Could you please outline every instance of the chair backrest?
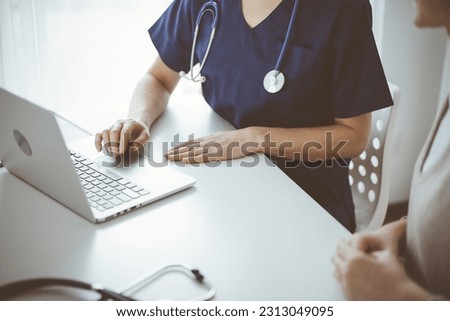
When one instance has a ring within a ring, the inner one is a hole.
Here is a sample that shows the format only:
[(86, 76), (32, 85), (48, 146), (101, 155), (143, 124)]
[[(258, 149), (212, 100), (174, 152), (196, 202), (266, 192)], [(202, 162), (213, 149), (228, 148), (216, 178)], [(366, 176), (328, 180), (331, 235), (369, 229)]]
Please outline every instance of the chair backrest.
[(366, 149), (360, 156), (353, 159), (350, 163), (349, 179), (352, 190), (353, 199), (355, 204), (356, 226), (356, 231), (369, 230), (374, 230), (380, 227), (384, 222), (389, 200), (389, 188), (390, 182), (389, 175), (393, 130), (397, 113), (400, 97), (400, 89), (394, 85), (389, 84), (394, 103), (392, 107), (385, 108), (372, 113), (372, 128), (369, 143)]

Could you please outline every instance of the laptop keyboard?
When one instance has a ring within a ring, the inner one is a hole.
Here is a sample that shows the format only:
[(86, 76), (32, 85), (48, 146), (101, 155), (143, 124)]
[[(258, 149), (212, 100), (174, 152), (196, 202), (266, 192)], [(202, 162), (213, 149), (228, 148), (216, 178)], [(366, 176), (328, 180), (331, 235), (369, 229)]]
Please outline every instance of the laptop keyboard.
[(77, 174), (81, 182), (90, 206), (101, 212), (126, 203), (146, 195), (150, 194), (150, 192), (142, 187), (111, 172), (106, 170), (92, 161), (75, 152), (70, 151), (70, 155), (76, 169)]

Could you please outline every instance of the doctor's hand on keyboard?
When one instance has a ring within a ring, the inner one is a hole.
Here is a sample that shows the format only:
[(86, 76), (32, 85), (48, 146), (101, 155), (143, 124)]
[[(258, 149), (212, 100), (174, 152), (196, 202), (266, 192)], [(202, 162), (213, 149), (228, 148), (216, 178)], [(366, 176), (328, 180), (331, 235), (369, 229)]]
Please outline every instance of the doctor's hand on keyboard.
[(128, 150), (133, 153), (139, 152), (144, 150), (144, 147), (150, 137), (149, 128), (141, 121), (134, 119), (117, 120), (109, 129), (105, 129), (103, 132), (95, 134), (95, 145), (98, 152), (102, 151), (111, 156), (124, 155)]

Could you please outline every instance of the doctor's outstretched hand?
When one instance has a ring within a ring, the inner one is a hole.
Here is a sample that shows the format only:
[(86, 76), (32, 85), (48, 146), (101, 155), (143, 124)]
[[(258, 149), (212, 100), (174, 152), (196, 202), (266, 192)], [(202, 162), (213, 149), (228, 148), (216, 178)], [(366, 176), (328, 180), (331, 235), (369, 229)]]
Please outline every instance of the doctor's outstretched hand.
[(111, 156), (123, 155), (129, 150), (132, 152), (139, 152), (145, 145), (149, 139), (150, 136), (149, 129), (144, 123), (135, 119), (117, 120), (109, 129), (105, 129), (103, 132), (95, 134), (95, 145), (98, 152), (102, 151)]
[(261, 145), (252, 138), (251, 128), (246, 128), (244, 129), (218, 132), (214, 134), (185, 143), (170, 150), (165, 154), (166, 158), (172, 161), (181, 161), (187, 163), (199, 163), (221, 161), (241, 158), (248, 155), (261, 152)]

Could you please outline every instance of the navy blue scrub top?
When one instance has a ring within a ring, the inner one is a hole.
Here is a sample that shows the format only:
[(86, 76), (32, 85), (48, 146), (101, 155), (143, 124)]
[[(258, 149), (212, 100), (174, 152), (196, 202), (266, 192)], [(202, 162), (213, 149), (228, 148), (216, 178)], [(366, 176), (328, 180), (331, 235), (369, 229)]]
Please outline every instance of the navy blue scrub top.
[[(202, 72), (207, 80), (202, 84), (204, 97), (214, 111), (238, 128), (253, 126), (293, 128), (327, 126), (335, 123), (335, 118), (347, 118), (367, 113), (392, 105), (392, 100), (372, 33), (371, 7), (368, 0), (301, 0), (287, 54), (281, 67), (287, 81), (280, 92), (273, 94), (266, 92), (263, 86), (263, 80), (267, 72), (274, 69), (284, 40), (295, 1), (283, 1), (267, 18), (254, 28), (248, 26), (243, 15), (240, 0), (216, 0), (220, 9), (220, 19), (215, 38), (207, 61)], [(347, 160), (307, 163), (271, 157), (281, 169), (350, 231), (355, 229), (354, 207), (349, 184)], [(196, 18), (202, 5), (209, 0), (175, 0), (149, 31), (152, 40), (165, 64), (175, 71), (189, 71), (191, 51)], [(206, 15), (202, 23), (196, 54), (196, 62), (203, 60), (210, 33), (210, 16)], [(268, 188), (277, 189), (268, 182)]]

